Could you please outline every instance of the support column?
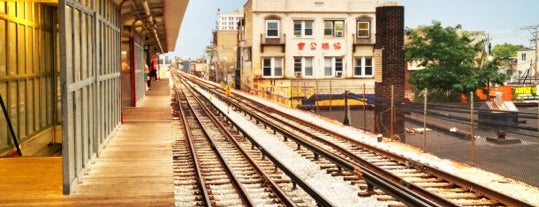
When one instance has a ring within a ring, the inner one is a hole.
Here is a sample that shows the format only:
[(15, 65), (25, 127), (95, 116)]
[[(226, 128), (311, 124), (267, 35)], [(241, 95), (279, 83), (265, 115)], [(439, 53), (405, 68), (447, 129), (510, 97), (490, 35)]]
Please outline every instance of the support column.
[[(380, 133), (387, 137), (399, 137), (401, 141), (405, 142), (404, 117), (404, 113), (399, 109), (399, 105), (404, 103), (405, 71), (404, 31), (404, 6), (389, 5), (391, 6), (381, 6), (376, 8), (376, 44), (375, 49), (381, 51), (381, 60), (374, 61), (381, 61), (381, 74), (382, 78), (376, 77), (375, 90), (375, 133)], [(392, 100), (395, 104), (392, 111), (391, 104)], [(390, 93), (392, 85), (394, 90), (394, 94)], [(393, 110), (394, 114), (390, 114)]]

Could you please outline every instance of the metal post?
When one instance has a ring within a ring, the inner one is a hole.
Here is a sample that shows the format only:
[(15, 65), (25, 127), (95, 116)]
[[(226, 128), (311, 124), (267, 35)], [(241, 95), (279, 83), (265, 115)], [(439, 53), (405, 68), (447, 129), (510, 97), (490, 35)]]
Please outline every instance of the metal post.
[(426, 144), (427, 138), (426, 140), (427, 134), (427, 99), (428, 89), (425, 89), (424, 92), (424, 118), (423, 122), (424, 122), (423, 128), (424, 126), (423, 133), (423, 152), (426, 152)]
[(474, 101), (473, 92), (470, 92), (470, 117), (471, 135), (471, 159), (472, 165), (475, 165), (475, 143), (474, 126), (474, 108), (473, 110)]
[(394, 85), (391, 85), (391, 95), (390, 118), (390, 136), (392, 140), (394, 133), (394, 123), (395, 119), (394, 112), (395, 114), (394, 107)]
[(367, 131), (366, 120), (366, 106), (367, 102), (366, 93), (366, 85), (367, 84), (363, 83), (363, 102), (364, 100), (363, 107), (363, 117), (364, 131)]
[[(535, 62), (534, 66), (535, 72), (535, 81), (537, 84), (537, 79), (539, 78), (538, 73), (539, 72), (538, 70), (539, 52), (539, 26), (536, 26), (535, 29)], [(539, 105), (538, 106), (539, 108)]]
[(332, 113), (332, 103), (333, 105), (332, 100), (332, 88), (331, 81), (330, 79), (329, 86), (329, 112)]
[(349, 126), (350, 124), (348, 115), (349, 109), (348, 102), (347, 98), (348, 100), (348, 92), (350, 91), (346, 90), (344, 94), (344, 103), (345, 111), (344, 109), (345, 114), (344, 121), (343, 119), (343, 124)]
[(316, 78), (315, 81), (315, 105), (316, 111), (318, 116), (320, 116), (319, 108), (318, 105), (317, 100), (318, 102), (318, 83)]
[(4, 103), (2, 96), (0, 94), (0, 104), (2, 108), (4, 115), (5, 118), (8, 125), (9, 130), (15, 146), (17, 150), (18, 155), (21, 156), (22, 156), (22, 151), (21, 153), (20, 147), (17, 140), (16, 135), (13, 128), (11, 121), (8, 115), (7, 109)]
[(302, 97), (299, 95), (302, 94), (302, 90), (300, 90), (300, 82), (298, 81), (296, 81), (297, 85), (296, 83), (296, 95), (298, 99), (298, 101), (299, 103), (301, 99), (298, 97)]

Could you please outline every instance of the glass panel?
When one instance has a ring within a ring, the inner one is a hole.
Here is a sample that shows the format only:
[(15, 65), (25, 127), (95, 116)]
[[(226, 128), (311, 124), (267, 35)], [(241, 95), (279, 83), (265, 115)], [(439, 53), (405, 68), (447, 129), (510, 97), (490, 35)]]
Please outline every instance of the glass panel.
[(335, 37), (343, 37), (344, 35), (344, 21), (335, 21)]
[(358, 27), (357, 36), (358, 38), (362, 38), (369, 37), (370, 35), (370, 31), (369, 26), (370, 28), (370, 23), (368, 22), (358, 22)]
[(357, 58), (355, 59), (354, 74), (355, 76), (359, 76), (362, 75), (362, 65), (361, 65), (362, 63), (361, 58)]
[(278, 37), (278, 22), (274, 21), (268, 21), (267, 24), (267, 36), (270, 37)]
[(344, 28), (344, 21), (335, 21), (335, 30), (340, 30), (341, 32)]
[(312, 76), (313, 74), (313, 59), (312, 57), (308, 57), (306, 58), (305, 59), (305, 76)]
[(301, 21), (294, 21), (294, 35), (297, 36), (301, 36)]
[(335, 61), (335, 70), (338, 71), (343, 71), (343, 65), (342, 58), (336, 58)]
[(263, 59), (263, 76), (271, 76), (271, 59), (267, 58)]
[(275, 58), (274, 61), (274, 76), (282, 76), (282, 58)]
[(333, 34), (333, 22), (331, 21), (325, 21), (324, 24), (324, 35), (328, 36), (332, 36)]
[(369, 22), (358, 22), (358, 29), (365, 30), (369, 29)]
[(278, 35), (278, 31), (276, 30), (268, 30), (267, 32), (267, 36), (270, 37), (277, 37)]
[(294, 72), (301, 72), (301, 58), (294, 58)]
[(278, 27), (278, 23), (276, 22), (268, 22), (268, 23), (267, 25), (269, 30), (276, 30)]
[(365, 58), (365, 75), (368, 76), (372, 76), (373, 74), (373, 69), (372, 58)]
[(305, 21), (305, 36), (312, 36), (313, 34), (313, 21)]
[(332, 74), (332, 58), (325, 58), (324, 74), (326, 76), (331, 76)]
[(7, 76), (7, 50), (5, 49), (7, 45), (6, 40), (7, 33), (8, 31), (6, 29), (6, 21), (2, 19), (0, 19), (0, 76), (5, 77), (3, 76)]

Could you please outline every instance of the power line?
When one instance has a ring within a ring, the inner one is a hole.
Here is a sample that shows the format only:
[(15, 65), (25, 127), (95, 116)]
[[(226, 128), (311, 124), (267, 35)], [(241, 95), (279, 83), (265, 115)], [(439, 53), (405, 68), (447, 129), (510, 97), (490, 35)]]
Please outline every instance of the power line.
[(539, 29), (539, 25), (535, 25), (533, 26), (528, 26), (520, 27), (521, 30), (525, 30), (529, 31), (533, 38), (529, 40), (532, 42), (535, 42), (536, 44), (536, 49), (537, 47), (538, 37)]
[(521, 27), (522, 30), (528, 30), (532, 36), (533, 38), (530, 40), (535, 43), (535, 58), (533, 64), (535, 74), (534, 75), (535, 80), (537, 80), (538, 76), (538, 70), (539, 52), (539, 40), (538, 42), (539, 36), (539, 25), (534, 25), (536, 26), (529, 26)]

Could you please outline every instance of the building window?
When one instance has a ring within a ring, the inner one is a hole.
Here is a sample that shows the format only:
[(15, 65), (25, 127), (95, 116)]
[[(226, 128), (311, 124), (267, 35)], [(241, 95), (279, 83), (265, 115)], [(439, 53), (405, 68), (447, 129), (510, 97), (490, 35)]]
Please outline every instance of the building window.
[(522, 53), (521, 57), (522, 61), (526, 61), (526, 53)]
[(302, 72), (302, 58), (300, 58), (296, 57), (295, 59), (294, 57), (294, 71), (295, 73)]
[(301, 76), (313, 76), (313, 57), (295, 57), (294, 60), (294, 72), (296, 77)]
[(267, 57), (262, 59), (264, 60), (262, 61), (263, 65), (263, 76), (266, 77), (282, 77), (283, 71), (283, 58), (277, 57)]
[(313, 76), (313, 57), (306, 57), (304, 60), (304, 75), (307, 76)]
[(328, 20), (324, 21), (324, 34), (325, 36), (342, 37), (344, 36), (344, 21), (342, 20)]
[(343, 73), (344, 67), (343, 58), (341, 57), (325, 57), (324, 60), (325, 64), (324, 65), (324, 76), (338, 76), (340, 77)]
[(357, 21), (357, 38), (369, 38), (370, 36), (370, 22), (359, 21), (358, 23)]
[(354, 63), (354, 76), (361, 77), (373, 77), (374, 73), (373, 66), (373, 61), (372, 57), (356, 57)]
[(313, 21), (311, 20), (304, 20), (306, 21), (299, 20), (295, 20), (293, 24), (294, 24), (294, 35), (297, 37), (312, 37), (313, 35)]
[(266, 37), (274, 38), (278, 38), (279, 36), (279, 20), (267, 20), (266, 23)]

